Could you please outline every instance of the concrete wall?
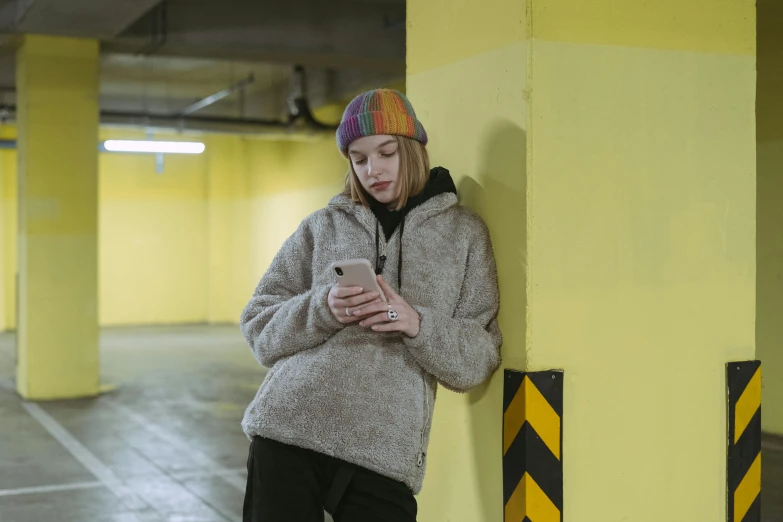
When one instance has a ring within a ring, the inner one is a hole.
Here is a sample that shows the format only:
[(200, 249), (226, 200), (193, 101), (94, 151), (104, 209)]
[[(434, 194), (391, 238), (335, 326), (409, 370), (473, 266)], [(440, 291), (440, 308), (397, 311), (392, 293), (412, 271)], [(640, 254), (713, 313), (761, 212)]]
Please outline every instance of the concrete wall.
[(779, 32), (783, 24), (783, 4), (772, 0), (759, 0), (758, 5), (758, 55), (757, 112), (758, 226), (757, 325), (758, 358), (762, 360), (763, 382), (762, 424), (765, 431), (783, 435), (783, 104), (780, 97), (783, 92), (783, 33)]

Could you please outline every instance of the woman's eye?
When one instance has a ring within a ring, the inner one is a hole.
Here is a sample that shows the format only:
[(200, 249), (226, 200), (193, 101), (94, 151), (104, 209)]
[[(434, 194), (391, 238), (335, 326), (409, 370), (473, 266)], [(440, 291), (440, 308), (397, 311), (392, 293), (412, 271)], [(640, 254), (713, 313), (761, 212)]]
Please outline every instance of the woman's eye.
[(382, 153), (381, 155), (384, 157), (388, 158), (393, 157), (396, 153), (396, 151), (394, 151), (387, 154), (388, 153)]
[(364, 165), (367, 161), (366, 159), (362, 159), (360, 160), (355, 160), (354, 163), (356, 165)]

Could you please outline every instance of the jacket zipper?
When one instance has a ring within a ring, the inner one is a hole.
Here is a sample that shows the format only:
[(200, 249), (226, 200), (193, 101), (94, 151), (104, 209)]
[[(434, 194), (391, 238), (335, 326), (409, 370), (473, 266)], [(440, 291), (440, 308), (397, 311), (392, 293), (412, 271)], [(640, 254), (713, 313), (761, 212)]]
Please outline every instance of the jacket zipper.
[[(426, 431), (429, 421), (429, 409), (428, 386), (425, 378), (422, 376), (424, 387), (424, 423), (420, 435), (420, 448), (417, 457), (417, 466), (422, 467), (426, 456), (424, 449), (425, 445)], [(330, 206), (343, 209), (355, 215), (360, 222), (364, 223), (367, 228), (371, 230), (369, 223), (362, 219), (356, 211), (354, 204), (330, 203)], [(429, 209), (416, 209), (408, 215), (409, 222), (412, 217), (422, 214), (438, 213), (450, 207), (452, 205), (446, 205)], [(382, 271), (387, 255), (387, 242), (384, 235), (381, 244), (381, 253), (379, 266)], [(378, 223), (377, 219), (373, 219), (377, 228)]]
[[(417, 455), (417, 466), (422, 467), (426, 456), (425, 449), (426, 430), (429, 422), (429, 409), (428, 386), (425, 378), (422, 375), (422, 380), (424, 387), (424, 409), (423, 413), (424, 421), (420, 434), (420, 442), (419, 451)], [(382, 273), (384, 269), (387, 256), (388, 242), (386, 241), (385, 237), (379, 238), (380, 248), (380, 254), (377, 269), (378, 273)], [(378, 224), (377, 219), (376, 221), (376, 227)]]
[(419, 453), (417, 457), (417, 466), (419, 467), (423, 466), (424, 460), (426, 456), (425, 449), (425, 443), (426, 431), (429, 420), (429, 410), (428, 387), (426, 380), (427, 379), (422, 376), (424, 387), (424, 423), (421, 432), (420, 446)]
[(380, 255), (378, 264), (377, 269), (377, 273), (381, 274), (383, 272), (387, 258), (387, 248), (388, 246), (385, 238), (380, 240)]

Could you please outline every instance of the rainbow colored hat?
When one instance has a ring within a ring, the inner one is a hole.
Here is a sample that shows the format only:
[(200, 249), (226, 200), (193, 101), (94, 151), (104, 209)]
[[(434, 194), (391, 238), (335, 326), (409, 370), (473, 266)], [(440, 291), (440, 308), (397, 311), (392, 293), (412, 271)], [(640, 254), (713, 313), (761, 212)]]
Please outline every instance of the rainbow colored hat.
[(409, 137), (426, 145), (428, 140), (427, 135), (421, 123), (416, 117), (414, 110), (406, 96), (398, 91), (387, 89), (375, 89), (361, 94), (352, 100), (346, 108), (336, 134), (338, 147), (343, 154), (347, 156), (348, 147), (355, 140), (362, 137), (377, 135), (396, 135)]

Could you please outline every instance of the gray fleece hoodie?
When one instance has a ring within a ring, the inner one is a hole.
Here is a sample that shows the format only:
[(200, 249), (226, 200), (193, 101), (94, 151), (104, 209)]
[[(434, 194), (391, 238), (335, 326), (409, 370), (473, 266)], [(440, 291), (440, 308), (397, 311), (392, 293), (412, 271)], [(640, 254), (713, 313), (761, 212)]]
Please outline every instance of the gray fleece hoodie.
[[(480, 217), (458, 204), (455, 193), (443, 193), (426, 201), (408, 213), (403, 238), (403, 286), (399, 293), (421, 316), (420, 332), (414, 339), (399, 333), (376, 333), (355, 323), (345, 326), (332, 317), (326, 298), (335, 280), (330, 264), (335, 261), (352, 258), (375, 259), (376, 218), (370, 210), (341, 195), (305, 219), (275, 257), (241, 316), (241, 329), (258, 361), (270, 369), (246, 412), (241, 426), (249, 439), (256, 435), (323, 453), (366, 468), (406, 484), (416, 495), (421, 491), (437, 384), (462, 393), (486, 380), (498, 366), (501, 335), (497, 325), (498, 293), (495, 263), (488, 231)], [(401, 233), (397, 229), (389, 240), (384, 277), (393, 288), (398, 289), (397, 274)]]

